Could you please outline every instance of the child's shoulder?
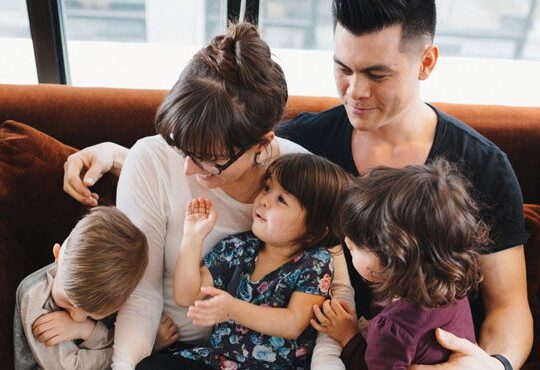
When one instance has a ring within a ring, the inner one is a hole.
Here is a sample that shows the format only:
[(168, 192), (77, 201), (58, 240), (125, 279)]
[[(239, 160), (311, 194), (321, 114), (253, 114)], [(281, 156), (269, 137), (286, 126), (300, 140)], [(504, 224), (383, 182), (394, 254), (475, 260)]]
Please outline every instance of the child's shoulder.
[(332, 256), (330, 252), (327, 248), (321, 247), (316, 247), (311, 249), (304, 252), (301, 257), (304, 260), (308, 263), (321, 263), (330, 264), (332, 261)]
[(237, 247), (244, 246), (257, 245), (261, 243), (261, 240), (254, 235), (252, 231), (245, 231), (234, 234), (230, 235), (222, 239), (220, 243), (224, 243), (232, 245)]
[[(43, 297), (45, 301), (47, 299), (50, 294), (50, 289), (48, 289), (49, 281), (48, 275), (55, 273), (56, 264), (52, 263), (32, 273), (23, 279), (20, 283), (17, 289), (16, 294), (16, 298), (18, 302), (21, 302), (24, 298), (29, 296), (33, 296), (37, 294), (46, 295), (47, 297)], [(39, 298), (37, 297), (31, 297), (34, 298)]]

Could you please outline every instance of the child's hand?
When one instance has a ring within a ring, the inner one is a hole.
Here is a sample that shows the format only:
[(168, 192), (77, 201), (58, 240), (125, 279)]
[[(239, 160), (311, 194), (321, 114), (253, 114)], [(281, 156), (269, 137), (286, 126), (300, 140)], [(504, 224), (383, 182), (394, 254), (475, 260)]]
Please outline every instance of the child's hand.
[(188, 202), (186, 209), (186, 217), (184, 223), (184, 236), (196, 236), (204, 239), (212, 230), (215, 224), (217, 218), (217, 214), (211, 200), (199, 197)]
[(189, 307), (187, 316), (192, 319), (194, 325), (203, 326), (211, 326), (225, 321), (230, 320), (230, 311), (235, 299), (228, 293), (222, 290), (208, 286), (206, 287), (201, 287), (201, 292), (211, 297), (208, 299), (195, 301), (193, 305)]
[(158, 352), (168, 347), (177, 341), (179, 337), (177, 325), (174, 323), (170, 317), (163, 313), (161, 318), (153, 348), (153, 352)]
[(89, 338), (96, 324), (92, 319), (86, 319), (81, 322), (77, 322), (72, 319), (68, 312), (64, 311), (56, 311), (40, 316), (32, 325), (33, 335), (37, 340), (47, 346), (54, 346), (63, 341), (71, 341), (77, 339), (81, 339), (85, 340)]
[(327, 300), (322, 304), (322, 309), (318, 306), (313, 306), (313, 310), (317, 321), (313, 319), (310, 320), (311, 325), (318, 331), (326, 334), (340, 343), (343, 348), (349, 341), (349, 340), (359, 332), (358, 325), (358, 321), (355, 316), (353, 311), (348, 305), (346, 301), (339, 301), (335, 299)]

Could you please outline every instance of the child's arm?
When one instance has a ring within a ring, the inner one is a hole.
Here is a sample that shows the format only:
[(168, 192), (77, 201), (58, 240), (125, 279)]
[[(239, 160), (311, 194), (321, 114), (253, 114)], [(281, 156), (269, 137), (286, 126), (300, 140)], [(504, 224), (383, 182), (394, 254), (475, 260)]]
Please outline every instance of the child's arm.
[(317, 295), (298, 292), (293, 292), (287, 308), (279, 308), (260, 306), (237, 299), (226, 292), (212, 287), (204, 287), (200, 290), (204, 296), (211, 296), (209, 300), (197, 301), (189, 308), (188, 315), (195, 325), (210, 326), (223, 321), (232, 320), (239, 324), (256, 331), (267, 335), (281, 337), (287, 339), (296, 339), (307, 327), (312, 316), (311, 306), (324, 302), (324, 297)]
[[(64, 368), (75, 369), (106, 368), (111, 367), (112, 357), (112, 345), (113, 333), (102, 323), (93, 321), (88, 319), (80, 323), (73, 321), (66, 311), (54, 311), (40, 316), (33, 324), (27, 323), (24, 328), (28, 343), (34, 357), (41, 368), (48, 369)], [(75, 338), (84, 340), (78, 347), (75, 343)]]
[(173, 282), (173, 295), (177, 305), (187, 307), (192, 304), (195, 300), (204, 298), (200, 294), (201, 286), (213, 286), (213, 279), (206, 267), (200, 267), (203, 242), (206, 237), (212, 230), (218, 217), (210, 199), (197, 198), (189, 202), (186, 208), (186, 216), (184, 224), (184, 234), (177, 259)]

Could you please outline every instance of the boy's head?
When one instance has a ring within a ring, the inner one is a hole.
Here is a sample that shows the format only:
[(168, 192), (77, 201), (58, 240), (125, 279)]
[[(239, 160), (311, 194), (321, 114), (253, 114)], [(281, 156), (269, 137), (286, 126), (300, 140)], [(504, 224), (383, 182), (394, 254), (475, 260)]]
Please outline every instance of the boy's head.
[[(387, 304), (395, 298), (407, 298), (426, 307), (438, 307), (454, 302), (476, 288), (482, 277), (478, 260), (480, 249), (488, 244), (488, 226), (479, 219), (479, 210), (469, 192), (470, 186), (453, 165), (439, 158), (433, 164), (410, 166), (399, 169), (380, 167), (373, 170), (366, 176), (355, 180), (353, 185), (346, 192), (341, 214), (342, 231), (348, 239), (347, 244), (353, 256), (353, 263), (358, 271), (372, 276), (376, 298), (380, 303)], [(363, 264), (370, 264), (367, 269)]]
[(276, 243), (291, 242), (300, 246), (304, 249), (327, 244), (335, 240), (337, 225), (336, 215), (338, 210), (342, 192), (350, 182), (350, 176), (340, 167), (321, 157), (311, 154), (302, 154), (298, 153), (281, 156), (270, 165), (263, 179), (264, 185), (263, 189), (254, 201), (254, 221), (252, 230), (263, 241)]
[(61, 247), (57, 243), (53, 248), (58, 267), (52, 290), (52, 296), (56, 304), (67, 310), (75, 321), (82, 321), (88, 317), (99, 320), (117, 311), (133, 291), (142, 277), (148, 262), (148, 249), (146, 237), (121, 211), (114, 207), (95, 207), (84, 218), (79, 221)]

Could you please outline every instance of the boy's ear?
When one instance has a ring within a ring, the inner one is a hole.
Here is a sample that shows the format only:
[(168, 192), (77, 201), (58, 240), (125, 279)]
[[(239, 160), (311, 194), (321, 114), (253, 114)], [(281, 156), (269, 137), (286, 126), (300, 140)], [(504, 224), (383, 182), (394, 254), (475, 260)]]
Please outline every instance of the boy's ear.
[(58, 259), (58, 258), (60, 251), (61, 245), (57, 243), (55, 243), (53, 247), (53, 254), (56, 262)]

